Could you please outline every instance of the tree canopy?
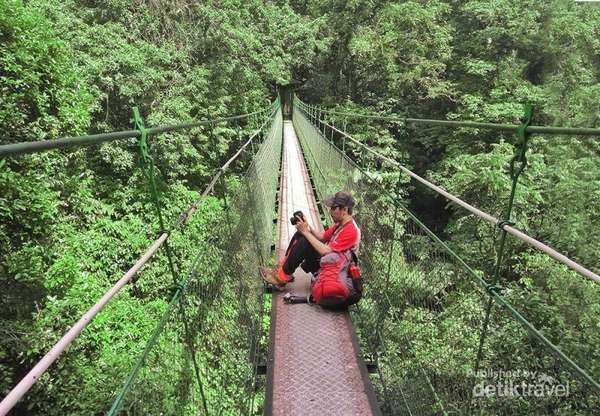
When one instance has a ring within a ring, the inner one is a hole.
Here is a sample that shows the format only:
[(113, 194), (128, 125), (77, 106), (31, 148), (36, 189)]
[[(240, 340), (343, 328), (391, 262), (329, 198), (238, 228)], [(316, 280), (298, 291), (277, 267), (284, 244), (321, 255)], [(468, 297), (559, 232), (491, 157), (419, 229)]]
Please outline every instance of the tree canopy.
[[(139, 105), (149, 127), (248, 113), (265, 108), (277, 96), (278, 86), (294, 84), (302, 100), (343, 112), (518, 124), (526, 102), (535, 105), (534, 124), (600, 128), (600, 6), (567, 1), (479, 0), (386, 1), (364, 0), (192, 0), (133, 2), (118, 0), (0, 0), (0, 144), (132, 129), (131, 108)], [(0, 391), (6, 392), (136, 259), (156, 234), (156, 219), (133, 140), (0, 160)], [(169, 271), (165, 261), (149, 265), (143, 277), (107, 308), (52, 371), (18, 407), (17, 414), (86, 414), (103, 412), (168, 303)], [(536, 135), (531, 139), (527, 167), (520, 178), (512, 220), (524, 231), (598, 272), (600, 244), (594, 234), (600, 223), (600, 138)], [(502, 218), (511, 186), (508, 164), (514, 152), (515, 135), (473, 128), (420, 127), (369, 119), (338, 116), (331, 118), (364, 143), (399, 161), (485, 211)], [(600, 295), (593, 285), (521, 244), (508, 244), (503, 279), (510, 299), (544, 330), (564, 340), (564, 349), (576, 358), (589, 361), (588, 371), (599, 380), (598, 329)], [(166, 217), (174, 218), (197, 197), (215, 172), (248, 135), (251, 125), (231, 122), (157, 135), (150, 143)], [(348, 154), (377, 174), (385, 185), (399, 184), (402, 200), (448, 243), (485, 273), (492, 273), (497, 254), (497, 236), (453, 206), (349, 144)], [(227, 207), (217, 198), (209, 199), (190, 224), (190, 231), (171, 243), (185, 266), (196, 246), (206, 249), (205, 267), (209, 269), (223, 259), (223, 253), (210, 249), (211, 230), (223, 225)], [(424, 338), (414, 340), (430, 367), (442, 365), (448, 344), (464, 325), (462, 320), (445, 319), (445, 332), (427, 333), (428, 311), (398, 307)], [(394, 267), (391, 298), (413, 290), (430, 290), (433, 297), (448, 296), (453, 307), (465, 311), (465, 321), (477, 307), (460, 298), (462, 287), (423, 288), (405, 277), (424, 280), (422, 271), (409, 270), (400, 260)], [(177, 407), (171, 382), (155, 375), (156, 386), (165, 387), (151, 412), (184, 413), (192, 410)], [(557, 408), (555, 414), (593, 414), (596, 402), (585, 402), (579, 410)], [(176, 360), (183, 353), (164, 340), (159, 347), (166, 359)], [(233, 190), (246, 165), (239, 165), (228, 185)], [(487, 349), (506, 344), (506, 339), (496, 333)], [(223, 372), (235, 373), (235, 359), (223, 363)], [(477, 338), (464, 338), (465, 349), (476, 349)], [(206, 394), (214, 399), (220, 389), (216, 381)], [(396, 335), (407, 329), (396, 322), (391, 324)], [(439, 339), (439, 345), (424, 345), (427, 336)]]

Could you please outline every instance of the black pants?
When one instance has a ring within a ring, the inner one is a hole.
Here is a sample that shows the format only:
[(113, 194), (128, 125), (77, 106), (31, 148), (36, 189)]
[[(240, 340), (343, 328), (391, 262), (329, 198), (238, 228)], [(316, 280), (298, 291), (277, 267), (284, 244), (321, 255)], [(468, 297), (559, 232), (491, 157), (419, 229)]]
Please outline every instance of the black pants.
[(298, 266), (301, 266), (304, 271), (308, 273), (310, 272), (314, 274), (319, 270), (320, 264), (319, 265), (320, 258), (319, 254), (306, 238), (304, 235), (297, 231), (290, 242), (286, 251), (286, 259), (282, 267), (283, 271), (291, 276)]

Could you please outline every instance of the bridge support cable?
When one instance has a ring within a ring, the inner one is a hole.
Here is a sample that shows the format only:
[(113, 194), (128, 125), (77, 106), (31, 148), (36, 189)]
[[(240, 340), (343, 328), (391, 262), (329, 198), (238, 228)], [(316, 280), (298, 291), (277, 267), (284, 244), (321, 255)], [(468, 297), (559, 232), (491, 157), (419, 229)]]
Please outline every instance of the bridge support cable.
[[(165, 225), (162, 210), (162, 206), (156, 184), (154, 173), (155, 167), (149, 152), (148, 135), (142, 118), (137, 107), (133, 108), (133, 119), (135, 128), (140, 132), (138, 146), (141, 168), (143, 173), (147, 180), (151, 197), (158, 219), (161, 232), (165, 229)], [(184, 327), (184, 332), (183, 336), (188, 347), (198, 385), (203, 407), (205, 413), (208, 414), (208, 410), (202, 381), (196, 355), (195, 342), (190, 332), (186, 310), (183, 298), (179, 295), (179, 302), (181, 317)], [(169, 241), (165, 241), (164, 246), (170, 271), (174, 286), (178, 285), (180, 280), (173, 258), (173, 254), (168, 242)], [(148, 353), (144, 351), (145, 356)], [(179, 290), (175, 293), (180, 293)]]
[[(147, 158), (147, 147), (142, 139), (152, 133), (158, 133), (180, 129), (196, 127), (202, 125), (245, 118), (252, 116), (260, 117), (260, 123), (244, 144), (237, 150), (233, 156), (224, 163), (206, 187), (198, 200), (193, 203), (179, 215), (178, 219), (169, 227), (165, 229), (158, 201), (154, 201), (160, 221), (160, 232), (157, 238), (136, 262), (58, 341), (10, 392), (0, 403), (0, 416), (7, 414), (69, 346), (89, 323), (127, 283), (131, 282), (134, 277), (152, 258), (167, 241), (173, 232), (189, 221), (191, 217), (199, 208), (207, 196), (212, 193), (218, 180), (253, 142), (257, 140), (261, 131), (268, 127), (272, 131), (280, 119), (279, 110), (279, 103), (276, 99), (267, 110), (262, 110), (246, 115), (229, 117), (217, 120), (211, 120), (188, 123), (176, 126), (164, 126), (155, 128), (145, 129), (138, 118), (136, 124), (137, 130), (116, 133), (126, 133), (128, 138), (139, 137), (141, 141), (140, 146), (142, 158), (149, 162)], [(34, 142), (44, 144), (28, 146), (32, 143), (25, 143), (21, 146), (10, 145), (0, 146), (0, 156), (13, 155), (36, 152), (64, 147), (99, 143), (105, 139), (110, 140), (125, 136), (108, 134), (108, 136), (83, 136), (71, 142), (70, 138), (62, 139), (58, 143), (50, 142)], [(177, 282), (175, 290), (176, 296), (181, 287), (181, 282)], [(154, 196), (156, 189), (151, 180), (151, 189)], [(274, 132), (270, 135), (275, 137)]]
[[(141, 137), (138, 129), (129, 130), (80, 136), (66, 137), (49, 140), (45, 140), (13, 143), (4, 145), (0, 145), (0, 157), (16, 156), (58, 149), (95, 145), (108, 142)], [(169, 132), (193, 129), (198, 127), (215, 125), (220, 123), (259, 117), (262, 119), (265, 115), (269, 113), (269, 109), (262, 109), (251, 113), (237, 115), (210, 119), (206, 120), (192, 121), (176, 125), (168, 125), (152, 127), (146, 129), (147, 134), (152, 135)]]
[[(518, 369), (522, 377), (531, 379), (514, 381), (534, 384), (536, 375), (543, 375), (546, 381), (571, 389), (569, 398), (546, 397), (530, 398), (532, 409), (543, 409), (552, 406), (570, 408), (582, 405), (590, 409), (598, 406), (599, 385), (592, 366), (581, 358), (591, 355), (591, 344), (586, 345), (567, 343), (548, 325), (548, 321), (532, 313), (527, 303), (504, 292), (483, 277), (494, 272), (483, 263), (470, 267), (458, 253), (462, 251), (461, 246), (452, 248), (422, 223), (402, 202), (403, 196), (393, 192), (398, 180), (406, 180), (391, 174), (398, 163), (365, 146), (330, 122), (318, 118), (318, 110), (296, 100), (294, 121), (305, 124), (303, 147), (313, 148), (306, 153), (318, 161), (308, 160), (308, 164), (318, 164), (330, 171), (322, 173), (324, 192), (328, 192), (328, 181), (335, 180), (334, 188), (343, 186), (357, 196), (360, 225), (363, 229), (363, 247), (361, 251), (366, 278), (367, 296), (355, 310), (360, 336), (378, 362), (378, 368), (386, 382), (376, 386), (385, 404), (384, 413), (406, 412), (406, 405), (410, 406), (413, 414), (442, 412), (447, 409), (468, 411), (469, 399), (475, 395), (475, 408), (493, 413), (503, 406), (504, 411), (518, 411), (509, 403), (496, 401), (494, 397), (482, 397), (480, 390), (487, 386), (487, 376)], [(355, 154), (376, 153), (376, 158), (390, 162), (388, 173), (372, 172), (359, 167), (336, 147), (346, 139)], [(486, 307), (490, 297), (496, 306), (487, 332), (483, 333)], [(481, 356), (481, 370), (476, 371), (477, 350), (482, 337), (487, 340)], [(577, 278), (579, 283), (591, 290), (599, 290), (593, 281)], [(393, 212), (398, 205), (401, 209), (400, 225), (392, 224)], [(339, 155), (330, 162), (330, 156), (320, 153), (333, 150)], [(391, 277), (384, 279), (387, 264), (392, 264)], [(419, 177), (420, 182), (434, 190), (438, 187)], [(495, 226), (499, 220), (483, 213)], [(405, 168), (399, 170), (414, 178)], [(571, 356), (578, 357), (579, 363), (575, 363)], [(396, 250), (392, 241), (400, 242)], [(435, 356), (445, 358), (436, 362)], [(589, 338), (593, 333), (581, 334)], [(502, 357), (500, 362), (493, 357)], [(394, 298), (388, 296), (392, 290)]]
[[(483, 129), (513, 133), (522, 126), (520, 125), (465, 121), (426, 119), (379, 115), (375, 114), (364, 114), (352, 112), (340, 112), (313, 106), (304, 103), (309, 110), (314, 108), (319, 115), (319, 119), (324, 118), (320, 116), (327, 114), (339, 116), (347, 118), (359, 118), (380, 120), (389, 122), (409, 124), (451, 127), (479, 128)], [(525, 132), (529, 134), (574, 135), (592, 138), (596, 138), (600, 137), (600, 128), (586, 128), (527, 125)]]
[(471, 205), (411, 171), (397, 161), (378, 152), (365, 145), (347, 133), (342, 131), (323, 120), (318, 119), (318, 123), (328, 128), (354, 143), (375, 156), (380, 160), (388, 162), (401, 170), (406, 174), (420, 182), (430, 189), (436, 192), (477, 216), (496, 226), (535, 248), (547, 254), (554, 259), (568, 267), (584, 277), (594, 281), (600, 283), (600, 276), (592, 271), (574, 261), (547, 245), (539, 241), (510, 225), (511, 223), (499, 219)]
[[(279, 110), (270, 121), (269, 132), (265, 134), (244, 175), (232, 183), (222, 175), (215, 190), (224, 210), (216, 247), (219, 262), (208, 270), (202, 270), (196, 261), (207, 254), (199, 252), (194, 263), (172, 299), (184, 299), (190, 314), (190, 324), (193, 328), (192, 335), (198, 338), (197, 348), (198, 360), (203, 363), (203, 382), (213, 394), (207, 395), (208, 413), (223, 412), (249, 414), (256, 413), (257, 399), (260, 389), (257, 371), (258, 361), (264, 361), (264, 340), (263, 306), (264, 287), (256, 273), (258, 266), (264, 266), (270, 254), (269, 238), (272, 234), (273, 222), (264, 212), (272, 212), (274, 208), (277, 171), (281, 132), (281, 116)], [(150, 352), (160, 347), (160, 337), (165, 337), (169, 329), (165, 323), (177, 325), (172, 306), (162, 315), (161, 325), (157, 326), (109, 411), (109, 415), (118, 414), (127, 402), (127, 408), (133, 406), (139, 410), (145, 409), (145, 381), (148, 372), (163, 369), (168, 372), (169, 363), (162, 363), (156, 359), (150, 362)], [(240, 159), (234, 157), (226, 165), (233, 163)]]
[[(500, 242), (498, 247), (496, 263), (494, 267), (494, 273), (493, 280), (491, 284), (495, 290), (501, 290), (501, 285), (500, 272), (503, 265), (503, 257), (505, 253), (506, 244), (507, 230), (502, 227), (503, 223), (507, 225), (512, 224), (511, 219), (518, 182), (519, 177), (527, 165), (527, 161), (526, 154), (529, 140), (531, 133), (527, 133), (527, 127), (531, 124), (533, 115), (533, 107), (527, 104), (522, 126), (517, 129), (518, 139), (510, 165), (510, 174), (512, 181), (511, 190), (509, 198), (502, 221), (498, 225), (501, 230)], [(492, 309), (494, 303), (492, 295), (490, 296), (487, 305), (483, 324), (480, 335), (474, 370), (475, 374), (479, 372), (485, 340), (487, 336)], [(470, 397), (469, 404), (469, 414), (473, 403), (473, 397)]]

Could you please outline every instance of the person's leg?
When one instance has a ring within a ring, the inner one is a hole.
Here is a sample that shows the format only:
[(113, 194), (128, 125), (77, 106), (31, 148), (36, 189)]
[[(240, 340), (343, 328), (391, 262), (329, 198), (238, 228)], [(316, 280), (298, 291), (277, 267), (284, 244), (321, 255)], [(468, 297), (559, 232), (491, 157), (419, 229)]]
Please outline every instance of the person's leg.
[(261, 269), (261, 273), (265, 281), (280, 287), (293, 280), (293, 274), (297, 267), (301, 265), (304, 271), (315, 273), (319, 268), (319, 261), (320, 257), (318, 253), (301, 233), (296, 232), (289, 244), (284, 257), (275, 271), (265, 269)]
[(306, 272), (316, 272), (319, 267), (319, 254), (304, 236), (300, 233), (296, 231), (286, 251), (286, 256), (281, 268), (286, 275), (291, 276), (298, 266), (302, 265), (303, 270)]

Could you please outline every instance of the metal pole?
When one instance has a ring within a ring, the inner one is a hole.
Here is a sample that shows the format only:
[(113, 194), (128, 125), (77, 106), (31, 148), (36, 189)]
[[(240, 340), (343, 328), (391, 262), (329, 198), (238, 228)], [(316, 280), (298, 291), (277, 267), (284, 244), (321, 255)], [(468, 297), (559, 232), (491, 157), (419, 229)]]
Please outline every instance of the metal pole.
[[(81, 136), (66, 137), (52, 140), (48, 140), (14, 143), (0, 146), (0, 157), (15, 156), (23, 154), (34, 153), (56, 149), (78, 146), (86, 146), (130, 138), (139, 138), (139, 130), (126, 130), (122, 131)], [(192, 128), (222, 122), (247, 118), (258, 114), (260, 111), (227, 117), (183, 123), (178, 125), (173, 125), (159, 126), (146, 129), (147, 134), (155, 134)]]

